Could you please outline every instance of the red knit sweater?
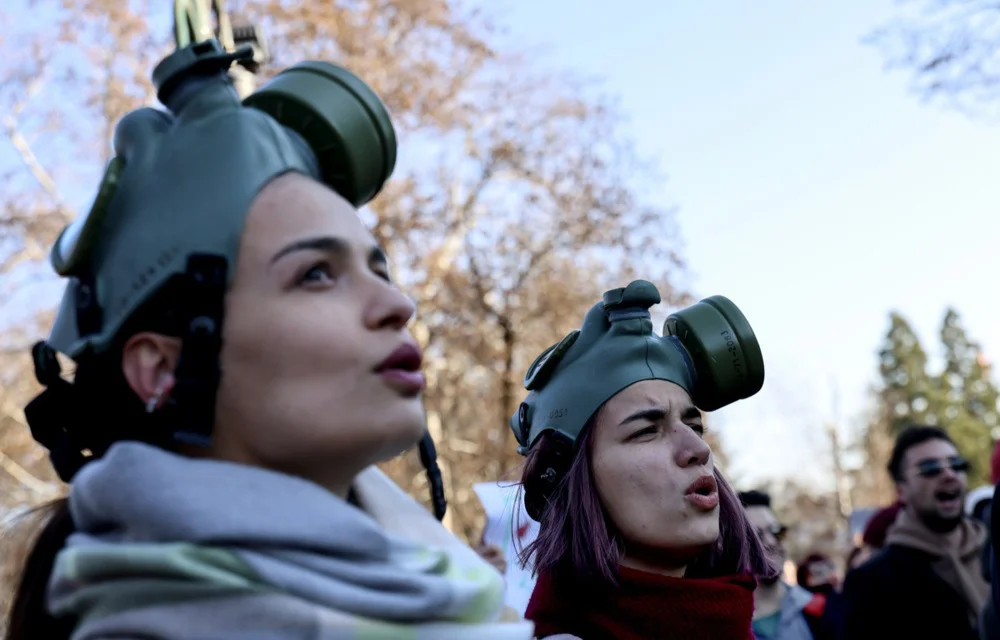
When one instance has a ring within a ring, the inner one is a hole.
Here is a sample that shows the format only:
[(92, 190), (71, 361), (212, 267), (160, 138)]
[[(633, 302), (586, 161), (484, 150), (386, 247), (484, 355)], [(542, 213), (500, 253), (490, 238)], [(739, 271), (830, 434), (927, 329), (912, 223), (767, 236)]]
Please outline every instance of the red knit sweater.
[(573, 634), (585, 640), (615, 639), (620, 640), (752, 640), (753, 592), (757, 582), (750, 576), (731, 576), (709, 579), (673, 578), (621, 567), (618, 587), (598, 595), (571, 580), (560, 580), (547, 573), (540, 574), (524, 617), (535, 622), (537, 638), (560, 633)]

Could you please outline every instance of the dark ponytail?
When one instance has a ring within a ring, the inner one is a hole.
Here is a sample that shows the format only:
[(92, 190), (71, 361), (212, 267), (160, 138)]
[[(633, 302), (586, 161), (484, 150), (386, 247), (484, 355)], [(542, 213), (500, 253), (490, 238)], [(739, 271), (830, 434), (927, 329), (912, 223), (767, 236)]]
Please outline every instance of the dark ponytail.
[(47, 586), (53, 570), (55, 559), (74, 529), (66, 498), (62, 498), (37, 509), (33, 513), (48, 513), (48, 518), (35, 540), (24, 564), (8, 619), (6, 640), (69, 640), (77, 621), (70, 618), (56, 618), (48, 613), (46, 605)]
[[(47, 388), (25, 410), (33, 437), (48, 450), (50, 459), (57, 473), (64, 482), (70, 482), (77, 471), (89, 461), (100, 457), (116, 441), (147, 433), (149, 417), (140, 398), (130, 389), (121, 367), (121, 350), (125, 337), (133, 335), (141, 328), (163, 329), (163, 323), (149, 322), (149, 313), (137, 313), (121, 333), (122, 337), (105, 353), (99, 356), (91, 355), (79, 360), (71, 382), (63, 378), (51, 348), (41, 342), (33, 351), (36, 378)], [(25, 559), (9, 615), (5, 640), (68, 640), (77, 624), (74, 618), (54, 618), (47, 611), (47, 589), (57, 555), (75, 529), (66, 499), (62, 498), (33, 510), (23, 517), (40, 516), (44, 523)]]
[[(70, 482), (77, 471), (89, 461), (100, 457), (114, 441), (122, 436), (128, 423), (145, 414), (142, 403), (127, 385), (120, 364), (120, 351), (113, 351), (113, 357), (89, 358), (78, 364), (73, 382), (62, 379), (58, 371), (38, 376), (37, 363), (48, 345), (35, 345), (36, 376), (48, 388), (24, 410), (33, 435), (49, 452), (49, 458), (63, 482)], [(8, 620), (6, 640), (69, 640), (76, 623), (73, 618), (54, 618), (47, 611), (47, 588), (57, 556), (75, 529), (66, 497), (37, 508), (23, 517), (40, 516), (44, 522), (24, 562)]]

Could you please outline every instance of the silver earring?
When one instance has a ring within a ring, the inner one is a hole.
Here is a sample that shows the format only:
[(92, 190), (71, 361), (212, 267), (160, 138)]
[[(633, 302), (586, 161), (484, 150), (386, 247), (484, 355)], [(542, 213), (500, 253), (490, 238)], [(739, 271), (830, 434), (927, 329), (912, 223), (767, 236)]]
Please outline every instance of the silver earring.
[(160, 402), (162, 393), (159, 389), (151, 396), (150, 396), (145, 405), (146, 414), (150, 414), (154, 413), (156, 409)]

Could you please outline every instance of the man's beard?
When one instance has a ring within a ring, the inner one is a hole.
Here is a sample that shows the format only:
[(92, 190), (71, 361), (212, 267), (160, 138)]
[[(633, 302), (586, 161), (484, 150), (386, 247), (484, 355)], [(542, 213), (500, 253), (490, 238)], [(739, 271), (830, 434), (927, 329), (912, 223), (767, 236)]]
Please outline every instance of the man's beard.
[(932, 511), (917, 510), (916, 514), (919, 519), (927, 528), (936, 533), (943, 534), (949, 533), (957, 528), (963, 519), (963, 515), (960, 513), (954, 516), (945, 517), (936, 512)]

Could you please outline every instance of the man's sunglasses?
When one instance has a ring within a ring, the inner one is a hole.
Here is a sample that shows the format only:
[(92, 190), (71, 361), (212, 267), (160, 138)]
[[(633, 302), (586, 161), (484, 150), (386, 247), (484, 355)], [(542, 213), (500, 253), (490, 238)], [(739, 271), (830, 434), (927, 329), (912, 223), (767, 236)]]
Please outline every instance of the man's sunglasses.
[(937, 459), (930, 459), (919, 462), (916, 466), (917, 474), (924, 478), (933, 478), (939, 476), (948, 467), (956, 473), (964, 473), (968, 472), (970, 468), (970, 464), (967, 460), (960, 456), (953, 456), (944, 461)]

